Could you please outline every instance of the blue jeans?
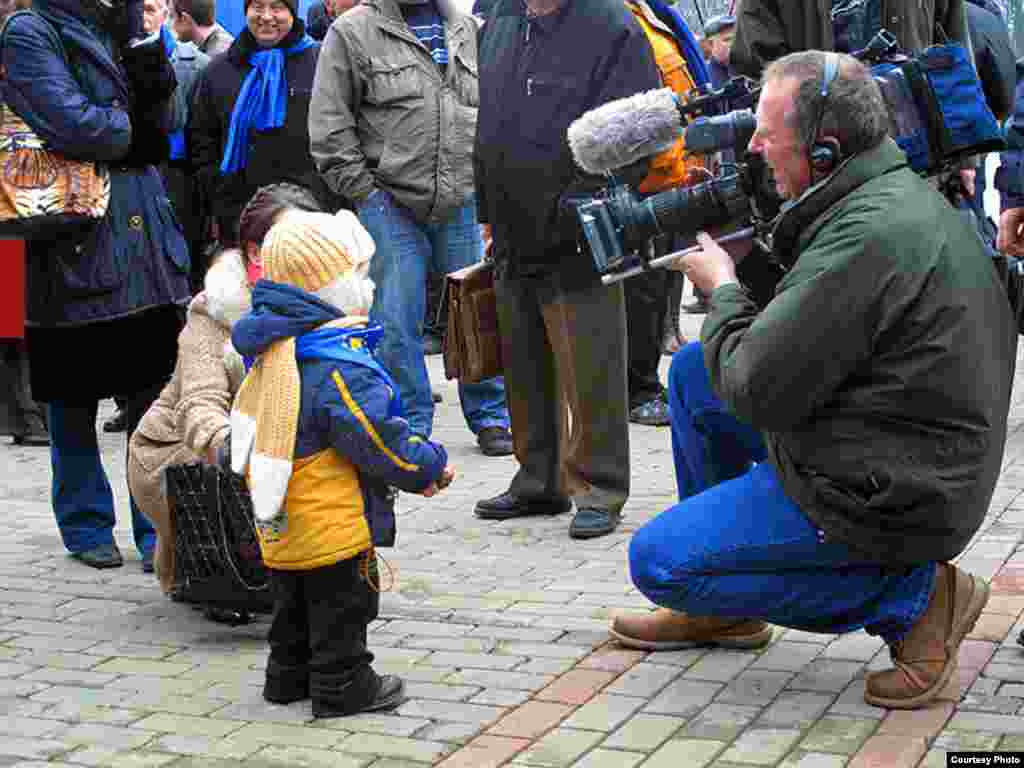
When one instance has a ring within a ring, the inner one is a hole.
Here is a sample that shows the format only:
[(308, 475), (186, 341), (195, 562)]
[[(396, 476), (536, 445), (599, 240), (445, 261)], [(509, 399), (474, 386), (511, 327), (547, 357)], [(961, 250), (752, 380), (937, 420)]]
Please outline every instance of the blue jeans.
[[(113, 493), (101, 461), (96, 431), (98, 402), (87, 405), (49, 404), (49, 428), (51, 441), (52, 499), (57, 524), (65, 546), (72, 554), (114, 543), (115, 511)], [(141, 555), (153, 550), (156, 534), (152, 525), (131, 500), (133, 538)]]
[[(370, 276), (376, 285), (371, 318), (384, 327), (385, 334), (377, 349), (378, 358), (398, 384), (408, 420), (414, 431), (426, 436), (431, 435), (434, 410), (431, 387), (424, 358), (423, 327), (426, 308), (426, 280), (429, 270), (443, 275), (481, 261), (483, 250), (475, 203), (470, 201), (442, 223), (419, 224), (407, 209), (396, 203), (390, 194), (382, 190), (374, 193), (359, 209), (359, 219), (374, 239), (376, 250), (370, 266)], [(509, 427), (503, 377), (497, 377), (475, 384), (458, 385), (464, 417), (474, 434), (487, 427)]]
[(911, 567), (891, 567), (824, 534), (785, 494), (774, 468), (766, 460), (764, 444), (756, 430), (735, 420), (710, 389), (701, 344), (692, 343), (677, 352), (668, 375), (674, 454), (681, 501), (641, 528), (631, 540), (629, 555), (632, 579), (640, 591), (656, 604), (694, 615), (759, 618), (777, 625), (815, 632), (842, 633), (863, 628), (891, 643), (903, 637), (927, 608), (937, 567), (933, 562)]

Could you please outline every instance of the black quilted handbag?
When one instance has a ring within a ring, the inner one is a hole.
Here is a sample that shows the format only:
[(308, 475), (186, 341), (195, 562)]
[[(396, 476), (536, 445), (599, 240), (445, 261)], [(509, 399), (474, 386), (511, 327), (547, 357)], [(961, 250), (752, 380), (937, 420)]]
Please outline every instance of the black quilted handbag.
[(203, 463), (169, 466), (165, 472), (172, 521), (176, 531), (174, 581), (171, 596), (181, 601), (246, 612), (269, 612), (272, 607), (269, 573), (263, 562), (254, 522), (251, 500), (244, 479), (220, 467)]

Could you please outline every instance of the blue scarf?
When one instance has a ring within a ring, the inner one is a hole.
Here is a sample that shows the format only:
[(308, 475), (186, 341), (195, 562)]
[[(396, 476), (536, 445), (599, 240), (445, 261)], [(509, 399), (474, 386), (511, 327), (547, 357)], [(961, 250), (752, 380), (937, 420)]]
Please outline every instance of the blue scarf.
[[(185, 154), (185, 137), (184, 128), (172, 132), (169, 136), (170, 150), (170, 160), (176, 160), (184, 159)], [(160, 31), (160, 35), (167, 58), (173, 62), (173, 56), (178, 46), (178, 42), (166, 26), (161, 26)]]
[(275, 48), (255, 51), (249, 55), (250, 70), (243, 83), (235, 103), (231, 118), (226, 148), (220, 168), (221, 175), (230, 175), (246, 167), (248, 158), (249, 136), (250, 129), (265, 130), (282, 127), (286, 118), (288, 90), (284, 58), (298, 54), (318, 43), (305, 34), (301, 39), (288, 49)]
[(711, 79), (704, 59), (697, 42), (686, 22), (678, 10), (670, 6), (662, 0), (647, 0), (648, 4), (658, 18), (674, 32), (676, 39), (682, 50), (690, 73), (697, 87), (702, 88), (709, 83)]

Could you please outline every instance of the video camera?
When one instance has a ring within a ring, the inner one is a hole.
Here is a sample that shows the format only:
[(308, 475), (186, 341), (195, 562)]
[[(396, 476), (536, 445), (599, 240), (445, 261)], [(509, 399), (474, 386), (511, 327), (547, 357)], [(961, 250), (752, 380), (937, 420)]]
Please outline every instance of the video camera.
[[(648, 261), (643, 241), (661, 233), (691, 236), (704, 229), (736, 225), (734, 237), (767, 234), (782, 205), (768, 169), (758, 155), (745, 153), (740, 163), (724, 164), (717, 176), (701, 184), (664, 191), (643, 199), (628, 188), (612, 184), (601, 194), (577, 205), (577, 217), (603, 282), (608, 285), (652, 268), (664, 267), (681, 255), (677, 253)], [(999, 127), (986, 102), (968, 53), (957, 43), (932, 46), (914, 57), (901, 53), (896, 38), (883, 29), (866, 46), (852, 55), (870, 65), (889, 112), (891, 135), (907, 155), (911, 168), (926, 177), (948, 171), (965, 157), (1005, 148)], [(744, 78), (734, 78), (717, 91), (698, 92), (678, 105), (678, 121), (688, 153), (707, 154), (727, 149), (744, 150), (757, 127), (752, 109), (761, 91)]]
[[(609, 285), (649, 269), (663, 267), (679, 253), (648, 261), (643, 244), (652, 237), (665, 234), (691, 236), (702, 230), (735, 226), (739, 228), (721, 241), (746, 238), (767, 230), (780, 209), (782, 201), (775, 189), (769, 169), (760, 156), (747, 153), (740, 162), (723, 165), (718, 174), (707, 181), (686, 187), (677, 187), (642, 198), (627, 185), (610, 184), (601, 194), (575, 206), (579, 223), (603, 282)], [(709, 154), (720, 150), (746, 146), (756, 127), (756, 121), (749, 107), (715, 115), (725, 105), (754, 104), (759, 90), (744, 78), (735, 78), (716, 91), (700, 93), (678, 108), (685, 119), (700, 114), (685, 128), (684, 141), (689, 152)]]

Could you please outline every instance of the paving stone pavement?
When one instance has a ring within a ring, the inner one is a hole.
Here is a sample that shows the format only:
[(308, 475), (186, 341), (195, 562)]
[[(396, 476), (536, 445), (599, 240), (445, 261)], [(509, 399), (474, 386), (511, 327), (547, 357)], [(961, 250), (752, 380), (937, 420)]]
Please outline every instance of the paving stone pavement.
[[(308, 701), (284, 707), (264, 703), (260, 689), (266, 655), (266, 619), (237, 628), (207, 622), (197, 610), (163, 599), (152, 576), (142, 575), (128, 525), (123, 436), (101, 435), (104, 456), (119, 502), (118, 540), (128, 559), (123, 568), (98, 573), (67, 557), (49, 509), (49, 457), (46, 449), (0, 446), (0, 509), (8, 532), (0, 540), (0, 767), (85, 766), (212, 768), (291, 766), (345, 768), (496, 768), (503, 765), (557, 768), (731, 768), (759, 766), (790, 768), (940, 768), (948, 750), (1024, 750), (1024, 650), (1016, 644), (1024, 610), (1024, 386), (1015, 390), (1004, 470), (982, 529), (959, 562), (993, 580), (993, 598), (960, 655), (959, 673), (939, 704), (919, 712), (884, 712), (862, 702), (864, 674), (888, 663), (882, 643), (861, 633), (842, 637), (777, 630), (772, 645), (758, 653), (701, 649), (649, 655), (608, 643), (606, 625), (613, 612), (650, 606), (629, 583), (625, 556), (631, 532), (675, 501), (669, 430), (633, 426), (631, 433), (633, 491), (620, 532), (590, 542), (572, 542), (567, 538), (568, 516), (497, 523), (477, 521), (470, 510), (477, 499), (503, 491), (515, 468), (513, 459), (483, 458), (463, 423), (453, 383), (443, 381), (440, 357), (429, 358), (431, 376), (446, 400), (438, 407), (436, 437), (445, 443), (461, 474), (449, 490), (435, 499), (401, 496), (398, 547), (383, 553), (395, 574), (370, 635), (378, 671), (403, 675), (411, 698), (394, 713), (313, 722)], [(701, 317), (684, 317), (684, 331), (697, 337)]]

